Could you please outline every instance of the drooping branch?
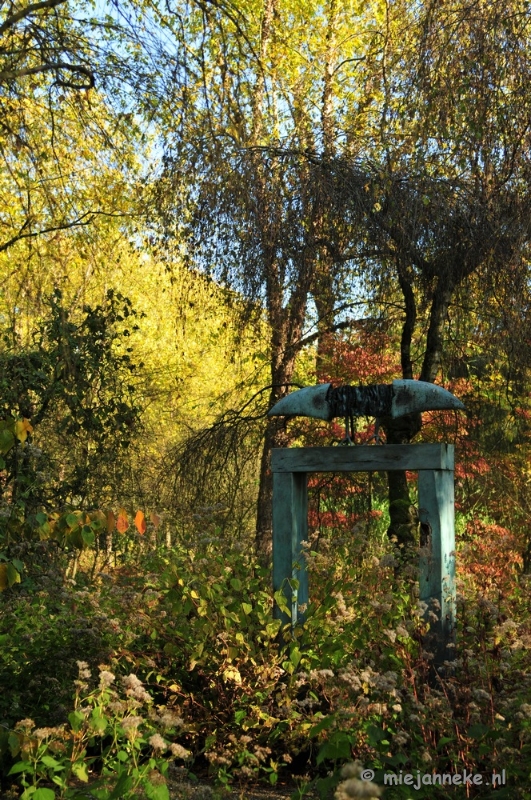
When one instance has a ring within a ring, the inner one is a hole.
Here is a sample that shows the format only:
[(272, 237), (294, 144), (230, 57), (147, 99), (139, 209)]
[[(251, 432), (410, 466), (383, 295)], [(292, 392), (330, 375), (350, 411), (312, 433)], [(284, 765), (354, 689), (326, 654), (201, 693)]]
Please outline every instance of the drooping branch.
[(40, 2), (31, 4), (19, 10), (7, 18), (0, 26), (0, 36), (11, 28), (12, 28), (20, 21), (35, 13), (44, 9), (52, 9), (67, 2), (67, 0), (43, 0)]
[(75, 227), (90, 225), (97, 216), (116, 217), (125, 217), (129, 215), (122, 213), (112, 213), (101, 211), (88, 211), (76, 219), (62, 224), (33, 231), (24, 232), (30, 223), (30, 220), (26, 220), (18, 232), (10, 239), (0, 245), (0, 252), (3, 252), (20, 240), (37, 237), (49, 233), (71, 229)]
[(55, 82), (57, 86), (82, 90), (88, 90), (94, 88), (95, 84), (95, 77), (93, 71), (82, 65), (71, 64), (67, 62), (59, 61), (57, 62), (46, 62), (33, 67), (24, 67), (17, 70), (8, 70), (0, 71), (0, 83), (19, 79), (20, 77), (53, 71), (65, 70), (74, 73), (79, 73), (89, 79), (87, 83), (76, 83), (72, 81), (67, 81), (58, 77)]

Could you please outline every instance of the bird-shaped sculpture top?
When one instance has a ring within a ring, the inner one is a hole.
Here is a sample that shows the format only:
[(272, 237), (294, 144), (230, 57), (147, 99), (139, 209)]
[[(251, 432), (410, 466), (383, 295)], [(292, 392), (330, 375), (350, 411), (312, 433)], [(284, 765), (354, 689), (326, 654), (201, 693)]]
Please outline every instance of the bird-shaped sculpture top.
[(303, 388), (288, 395), (275, 404), (267, 416), (306, 416), (329, 421), (337, 417), (344, 417), (346, 421), (346, 441), (351, 442), (348, 430), (349, 419), (353, 430), (352, 417), (371, 416), (377, 418), (388, 416), (394, 418), (430, 410), (465, 410), (464, 404), (456, 397), (441, 387), (427, 382), (412, 380), (396, 380), (390, 385), (344, 386), (334, 387), (329, 383)]

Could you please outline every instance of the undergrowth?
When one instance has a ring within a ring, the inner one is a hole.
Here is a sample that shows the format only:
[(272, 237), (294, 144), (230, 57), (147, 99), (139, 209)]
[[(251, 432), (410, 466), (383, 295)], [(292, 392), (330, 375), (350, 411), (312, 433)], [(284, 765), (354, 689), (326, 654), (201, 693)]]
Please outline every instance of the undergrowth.
[[(99, 800), (135, 796), (166, 800), (172, 774), (208, 775), (219, 787), (294, 777), (300, 798), (310, 786), (325, 797), (381, 796), (395, 800), (411, 798), (530, 797), (531, 696), (529, 594), (526, 579), (501, 567), (478, 592), (473, 549), (465, 542), (461, 565), (456, 658), (437, 679), (424, 646), (430, 610), (419, 605), (417, 572), (413, 565), (394, 573), (399, 554), (377, 531), (368, 532), (359, 523), (354, 533), (321, 539), (307, 545), (311, 600), (304, 628), (286, 629), (273, 616), (270, 570), (258, 563), (244, 544), (230, 545), (214, 536), (180, 542), (170, 551), (158, 548), (93, 578), (82, 570), (69, 582), (53, 564), (36, 577), (13, 587), (2, 595), (3, 611), (0, 626), (0, 750), (3, 790), (36, 800), (90, 796)], [(433, 775), (464, 775), (464, 782), (434, 786)], [(373, 783), (362, 782), (363, 770), (369, 770)], [(482, 775), (481, 785), (466, 777)], [(498, 773), (501, 786), (489, 785)], [(508, 542), (502, 545), (506, 564)]]

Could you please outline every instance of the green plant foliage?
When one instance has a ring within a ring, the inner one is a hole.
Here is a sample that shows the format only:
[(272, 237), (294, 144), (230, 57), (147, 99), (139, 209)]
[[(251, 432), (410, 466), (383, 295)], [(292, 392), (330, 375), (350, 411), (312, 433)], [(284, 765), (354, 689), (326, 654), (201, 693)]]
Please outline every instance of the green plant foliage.
[[(130, 444), (132, 431), (138, 423), (140, 410), (135, 375), (138, 366), (132, 359), (129, 339), (138, 329), (137, 316), (128, 299), (109, 289), (103, 304), (93, 307), (87, 305), (78, 319), (74, 319), (63, 303), (61, 291), (57, 290), (49, 299), (46, 315), (33, 335), (33, 348), (21, 349), (9, 332), (4, 335), (0, 361), (0, 401), (4, 421), (12, 416), (31, 419), (32, 444), (26, 442), (26, 436), (20, 437), (21, 445), (6, 452), (2, 489), (4, 498), (23, 520), (29, 512), (40, 507), (51, 508), (78, 497), (90, 501), (92, 492), (91, 481), (92, 466), (98, 461), (100, 471)], [(10, 432), (4, 427), (3, 437), (7, 441)]]
[[(458, 658), (436, 686), (429, 680), (430, 662), (422, 647), (430, 612), (418, 603), (417, 571), (396, 579), (394, 567), (401, 554), (383, 537), (358, 529), (351, 537), (335, 538), (324, 531), (308, 546), (311, 598), (304, 629), (283, 629), (273, 617), (269, 570), (259, 565), (244, 546), (228, 548), (221, 537), (181, 538), (171, 550), (153, 549), (100, 576), (86, 587), (83, 562), (76, 583), (63, 583), (60, 573), (41, 575), (33, 589), (11, 589), (0, 628), (0, 682), (9, 689), (0, 699), (0, 749), (5, 779), (18, 782), (23, 792), (46, 789), (68, 798), (81, 781), (94, 788), (94, 797), (132, 796), (139, 787), (150, 797), (164, 798), (171, 783), (171, 758), (184, 758), (183, 764), (223, 785), (259, 779), (271, 785), (291, 774), (300, 774), (300, 788), (311, 785), (325, 798), (350, 780), (359, 780), (359, 766), (340, 770), (354, 758), (374, 772), (375, 790), (382, 785), (393, 800), (407, 800), (407, 785), (385, 783), (387, 776), (467, 773), (489, 775), (506, 768), (506, 785), (498, 790), (502, 798), (527, 782), (531, 724), (528, 679), (531, 633), (529, 600), (513, 578), (512, 590), (495, 601), (475, 598), (474, 571), (466, 573), (466, 596), (459, 600)], [(425, 783), (414, 796), (439, 799), (466, 798), (466, 786), (440, 787)], [(486, 784), (477, 796), (488, 796)]]

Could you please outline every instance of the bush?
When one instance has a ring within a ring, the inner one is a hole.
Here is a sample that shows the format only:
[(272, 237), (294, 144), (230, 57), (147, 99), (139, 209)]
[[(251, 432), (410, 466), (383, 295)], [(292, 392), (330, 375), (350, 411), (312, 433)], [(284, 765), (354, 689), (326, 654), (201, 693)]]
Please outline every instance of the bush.
[[(62, 779), (65, 797), (85, 770), (90, 782), (106, 778), (124, 793), (143, 788), (148, 769), (155, 770), (163, 787), (171, 744), (185, 748), (197, 773), (207, 772), (222, 784), (260, 779), (274, 784), (281, 775), (300, 775), (300, 797), (312, 782), (324, 799), (337, 790), (337, 798), (357, 788), (359, 767), (342, 781), (340, 767), (356, 758), (374, 772), (375, 786), (383, 784), (385, 774), (478, 773), (487, 776), (506, 768), (506, 786), (496, 790), (497, 796), (525, 797), (531, 741), (531, 707), (528, 702), (531, 638), (527, 592), (515, 590), (499, 603), (474, 595), (473, 572), (467, 573), (467, 597), (459, 602), (458, 656), (438, 682), (429, 681), (430, 658), (423, 648), (427, 625), (419, 605), (416, 569), (397, 580), (394, 567), (397, 556), (385, 537), (365, 537), (359, 529), (356, 536), (320, 537), (317, 551), (309, 544), (310, 604), (304, 629), (282, 630), (273, 613), (269, 570), (260, 566), (243, 543), (228, 550), (223, 538), (183, 539), (170, 551), (154, 550), (102, 576), (86, 587), (53, 583), (31, 595), (14, 586), (2, 634), (2, 680), (20, 705), (15, 710), (2, 698), (2, 716), (11, 733), (28, 737), (28, 757), (12, 750), (13, 739), (4, 741), (5, 772), (17, 763), (32, 762), (18, 773), (30, 787), (47, 788), (54, 777)], [(111, 686), (77, 687), (74, 702), (68, 700), (78, 660), (117, 676)], [(465, 798), (466, 787), (424, 785), (414, 794), (420, 798)], [(145, 703), (140, 712), (128, 706), (126, 678), (133, 673), (142, 684)], [(133, 754), (122, 723), (124, 716), (138, 716), (138, 747)], [(184, 722), (169, 736), (157, 725), (167, 709)], [(386, 798), (408, 800), (411, 789), (399, 784), (386, 787)], [(73, 757), (74, 739), (83, 730), (85, 755)], [(60, 719), (53, 719), (54, 696), (65, 706)], [(157, 752), (150, 738), (159, 734), (167, 747)], [(54, 727), (50, 735), (39, 740), (35, 729)], [(489, 796), (486, 785), (474, 788), (477, 796)], [(103, 736), (93, 733), (97, 717)], [(71, 715), (88, 708), (84, 719)], [(121, 685), (126, 697), (112, 695)], [(21, 716), (36, 723), (22, 727)], [(57, 768), (43, 756), (55, 759), (63, 768)]]

